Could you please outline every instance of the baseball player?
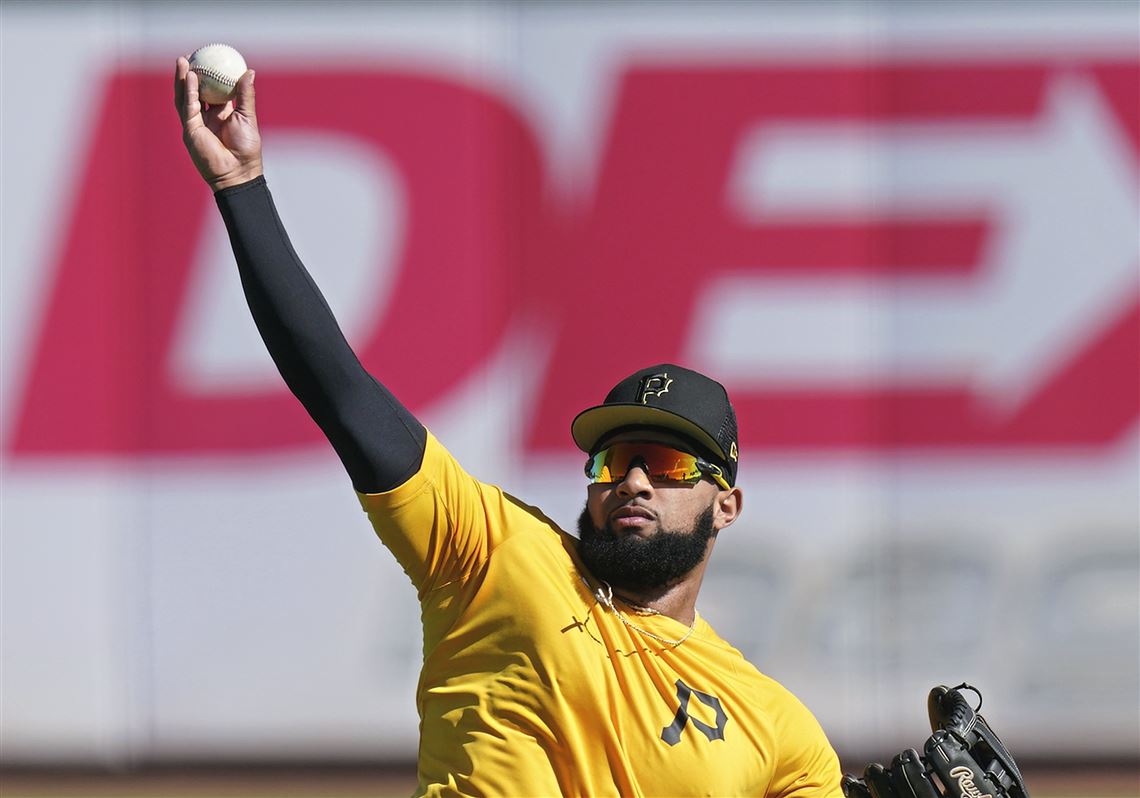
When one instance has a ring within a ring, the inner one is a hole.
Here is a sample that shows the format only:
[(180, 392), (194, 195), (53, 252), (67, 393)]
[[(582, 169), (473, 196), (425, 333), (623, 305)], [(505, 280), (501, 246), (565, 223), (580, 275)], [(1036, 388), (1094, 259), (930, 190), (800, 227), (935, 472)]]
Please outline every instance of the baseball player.
[(398, 400), (360, 365), (290, 243), (263, 177), (252, 71), (241, 77), (234, 103), (205, 109), (199, 101), (196, 77), (180, 57), (175, 72), (175, 99), (189, 156), (212, 189), (226, 225), (250, 310), (279, 371), (338, 453), (375, 531), (403, 567), (418, 593), (423, 620), (423, 668), (415, 699), (421, 717), (417, 795), (544, 796), (842, 796), (840, 763), (814, 716), (790, 692), (752, 666), (699, 615), (695, 603), (717, 534), (739, 518), (744, 498), (736, 480), (739, 451), (735, 413), (723, 386), (702, 374), (668, 363), (640, 369), (618, 383), (600, 404), (580, 412), (570, 427), (574, 441), (585, 453), (586, 500), (576, 539), (536, 509), (471, 476)]

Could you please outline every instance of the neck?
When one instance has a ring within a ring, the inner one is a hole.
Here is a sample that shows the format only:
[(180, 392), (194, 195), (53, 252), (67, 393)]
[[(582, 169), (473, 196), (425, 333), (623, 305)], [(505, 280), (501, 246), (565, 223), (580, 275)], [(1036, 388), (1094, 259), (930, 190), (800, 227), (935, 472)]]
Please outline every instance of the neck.
[(647, 609), (672, 618), (690, 626), (696, 618), (696, 602), (708, 558), (680, 580), (664, 587), (637, 589), (613, 587), (614, 598), (636, 609)]

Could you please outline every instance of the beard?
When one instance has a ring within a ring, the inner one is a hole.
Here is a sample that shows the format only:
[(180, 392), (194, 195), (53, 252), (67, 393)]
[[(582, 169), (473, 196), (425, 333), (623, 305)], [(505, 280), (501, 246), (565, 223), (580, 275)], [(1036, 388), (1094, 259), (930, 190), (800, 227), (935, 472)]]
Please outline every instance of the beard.
[(698, 516), (689, 530), (667, 530), (659, 528), (656, 534), (645, 538), (632, 534), (618, 535), (608, 528), (600, 529), (594, 527), (587, 508), (582, 511), (578, 522), (579, 541), (577, 550), (583, 562), (592, 575), (614, 587), (635, 590), (664, 588), (688, 574), (704, 559), (708, 543), (716, 534), (713, 522), (713, 505)]

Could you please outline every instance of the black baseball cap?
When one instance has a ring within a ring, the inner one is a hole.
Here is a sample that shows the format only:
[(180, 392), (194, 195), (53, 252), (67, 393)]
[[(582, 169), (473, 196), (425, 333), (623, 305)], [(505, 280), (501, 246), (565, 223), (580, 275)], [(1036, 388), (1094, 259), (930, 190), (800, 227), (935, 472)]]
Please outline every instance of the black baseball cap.
[(731, 486), (735, 484), (738, 460), (738, 432), (736, 415), (723, 385), (701, 373), (672, 364), (660, 364), (641, 369), (620, 381), (607, 395), (603, 404), (589, 408), (578, 414), (572, 422), (571, 433), (576, 445), (587, 454), (592, 454), (600, 443), (610, 434), (629, 427), (655, 427), (675, 432), (691, 440), (724, 466), (726, 479)]

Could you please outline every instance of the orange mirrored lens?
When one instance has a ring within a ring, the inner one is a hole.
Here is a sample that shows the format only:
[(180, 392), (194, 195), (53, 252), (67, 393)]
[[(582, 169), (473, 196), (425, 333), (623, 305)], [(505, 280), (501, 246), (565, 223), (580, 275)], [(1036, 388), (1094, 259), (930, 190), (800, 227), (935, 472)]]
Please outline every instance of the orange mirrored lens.
[(652, 481), (691, 482), (701, 479), (702, 473), (697, 456), (663, 445), (630, 442), (616, 444), (600, 451), (587, 462), (586, 474), (593, 482), (602, 483), (621, 482), (632, 467), (641, 466)]

